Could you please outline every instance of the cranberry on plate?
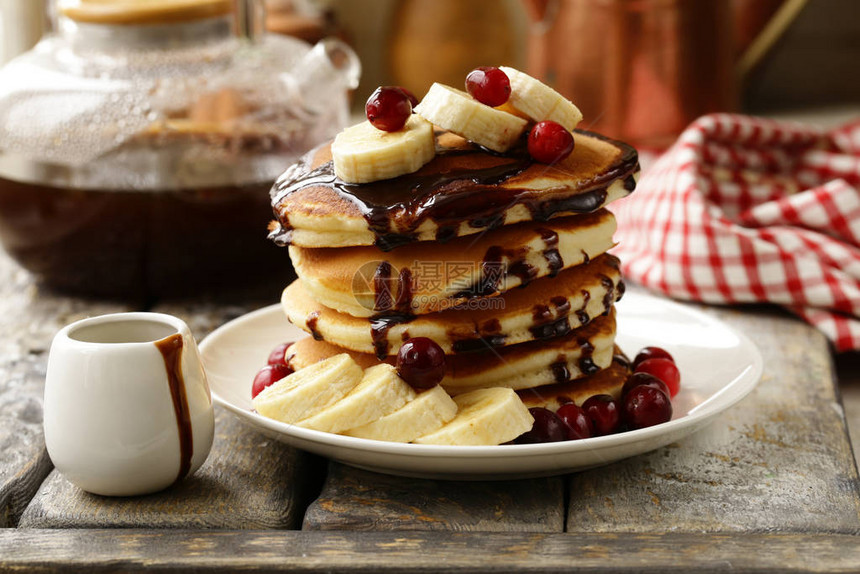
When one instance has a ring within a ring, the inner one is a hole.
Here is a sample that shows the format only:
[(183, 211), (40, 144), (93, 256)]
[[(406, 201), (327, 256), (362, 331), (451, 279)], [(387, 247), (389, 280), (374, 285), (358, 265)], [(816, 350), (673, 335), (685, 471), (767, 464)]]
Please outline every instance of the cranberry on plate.
[(610, 395), (603, 394), (590, 397), (582, 404), (582, 409), (591, 422), (594, 436), (602, 436), (616, 433), (620, 430), (621, 424), (621, 414), (618, 402)]
[(674, 362), (668, 359), (662, 358), (651, 358), (643, 361), (638, 364), (635, 369), (635, 373), (645, 373), (653, 376), (661, 380), (668, 388), (670, 397), (674, 397), (680, 391), (680, 374), (679, 370)]
[(444, 378), (446, 367), (444, 350), (434, 341), (426, 337), (413, 337), (403, 343), (397, 355), (396, 368), (399, 376), (415, 389), (422, 390), (431, 388), (438, 384)]
[(286, 350), (293, 344), (290, 342), (286, 342), (275, 347), (271, 352), (266, 363), (269, 365), (280, 365), (287, 366), (286, 357)]
[(622, 397), (626, 395), (634, 388), (638, 386), (649, 386), (657, 389), (669, 396), (671, 395), (668, 387), (663, 381), (648, 373), (635, 372), (629, 376), (622, 387)]
[(639, 385), (629, 391), (622, 399), (622, 407), (623, 419), (629, 429), (635, 430), (657, 425), (671, 420), (673, 410), (669, 395), (652, 386)]
[(514, 442), (518, 444), (526, 444), (556, 442), (567, 440), (568, 434), (566, 427), (560, 418), (554, 412), (542, 407), (533, 407), (528, 409), (534, 419), (534, 423), (532, 429), (519, 436)]
[(557, 414), (564, 424), (567, 432), (567, 440), (575, 440), (589, 438), (594, 435), (592, 422), (583, 409), (574, 403), (569, 403), (562, 406), (558, 409)]
[(293, 371), (289, 366), (277, 364), (275, 365), (265, 365), (256, 375), (253, 381), (251, 393), (252, 399), (256, 397), (263, 390), (278, 381), (293, 373)]
[(662, 358), (674, 362), (674, 359), (668, 351), (659, 347), (650, 346), (642, 349), (639, 352), (635, 357), (632, 365), (634, 369), (641, 363), (646, 360), (654, 358)]

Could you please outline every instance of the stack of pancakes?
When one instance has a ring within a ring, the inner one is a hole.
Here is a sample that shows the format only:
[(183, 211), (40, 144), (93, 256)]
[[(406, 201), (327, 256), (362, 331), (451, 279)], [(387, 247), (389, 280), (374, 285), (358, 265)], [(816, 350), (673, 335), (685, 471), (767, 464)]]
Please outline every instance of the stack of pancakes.
[(625, 144), (586, 132), (575, 132), (575, 149), (568, 158), (551, 166), (533, 162), (523, 150), (498, 155), (447, 132), (437, 133), (437, 157), (414, 174), (368, 184), (347, 184), (334, 177), (329, 145), (315, 149), (283, 175), (271, 193), (276, 217), (270, 238), (286, 245), (299, 279), (283, 290), (282, 305), (290, 321), (313, 336), (292, 344), (287, 358), (296, 370), (345, 351), (365, 368), (383, 361), (393, 364), (401, 344), (412, 337), (430, 337), (446, 352), (447, 373), (441, 384), (453, 395), (479, 388), (501, 386), (516, 389), (528, 406), (544, 406), (553, 410), (568, 400), (580, 403), (592, 394), (619, 394), (627, 370), (623, 360), (616, 360), (614, 304), (624, 292), (617, 258), (605, 252), (613, 246), (614, 217), (604, 206), (634, 190), (638, 164), (636, 151)]

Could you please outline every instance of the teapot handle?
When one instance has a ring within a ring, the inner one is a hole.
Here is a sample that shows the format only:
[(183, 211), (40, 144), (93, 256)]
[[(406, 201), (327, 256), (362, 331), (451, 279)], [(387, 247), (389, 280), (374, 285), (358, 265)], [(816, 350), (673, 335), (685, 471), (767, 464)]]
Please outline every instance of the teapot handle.
[(323, 111), (319, 108), (327, 106), (332, 90), (352, 90), (358, 86), (361, 73), (361, 64), (359, 58), (349, 45), (334, 37), (329, 37), (321, 40), (309, 50), (289, 73), (305, 110), (312, 112)]

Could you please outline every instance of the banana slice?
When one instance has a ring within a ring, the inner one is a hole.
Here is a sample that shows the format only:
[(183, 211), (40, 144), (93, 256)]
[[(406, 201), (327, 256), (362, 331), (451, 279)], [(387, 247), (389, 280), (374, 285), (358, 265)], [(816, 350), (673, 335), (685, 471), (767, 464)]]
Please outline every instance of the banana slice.
[(401, 408), (368, 424), (347, 430), (343, 434), (355, 437), (384, 441), (408, 443), (419, 437), (435, 431), (454, 418), (457, 412), (457, 404), (440, 385), (421, 393), (414, 399)]
[(495, 388), (479, 389), (453, 397), (459, 409), (455, 418), (438, 430), (414, 440), (415, 443), (424, 444), (457, 445), (497, 445), (510, 441), (532, 428), (534, 420), (527, 408), (515, 392), (509, 388), (493, 387)]
[(420, 116), (413, 114), (402, 129), (394, 132), (386, 132), (378, 129), (366, 121), (346, 129), (336, 136), (331, 146), (335, 175), (346, 183), (365, 183), (392, 178), (416, 171), (435, 157), (435, 140), (432, 125)]
[(259, 414), (283, 422), (292, 424), (310, 417), (327, 408), (343, 397), (361, 381), (363, 372), (360, 366), (345, 352), (297, 371), (265, 389), (253, 399), (253, 405)]
[(506, 104), (524, 116), (536, 122), (547, 120), (555, 121), (565, 127), (568, 131), (572, 131), (582, 119), (582, 113), (574, 104), (549, 86), (526, 74), (510, 67), (499, 67), (509, 78), (511, 86), (511, 96)]
[(341, 399), (312, 417), (300, 421), (297, 426), (333, 433), (338, 433), (348, 428), (365, 425), (395, 411), (416, 397), (416, 393), (404, 380), (399, 377), (394, 367), (388, 364), (380, 364), (366, 370), (360, 383)]
[(524, 119), (486, 105), (474, 99), (465, 92), (435, 82), (414, 111), (434, 124), (487, 148), (499, 152), (504, 152), (511, 148), (525, 130), (527, 123)]

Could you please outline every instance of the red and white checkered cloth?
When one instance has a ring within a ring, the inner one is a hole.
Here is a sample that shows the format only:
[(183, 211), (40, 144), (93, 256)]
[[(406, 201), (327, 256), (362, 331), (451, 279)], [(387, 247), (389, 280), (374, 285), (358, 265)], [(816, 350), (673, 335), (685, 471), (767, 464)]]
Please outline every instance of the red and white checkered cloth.
[(716, 303), (766, 302), (781, 304), (821, 330), (832, 341), (837, 351), (860, 350), (860, 120), (828, 133), (798, 124), (725, 114), (715, 114), (699, 118), (684, 131), (674, 145), (644, 172), (633, 195), (612, 205), (619, 223), (615, 253), (621, 258), (625, 275), (635, 281), (676, 298)]

